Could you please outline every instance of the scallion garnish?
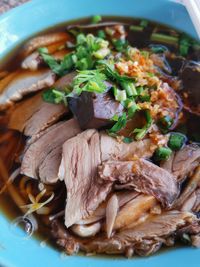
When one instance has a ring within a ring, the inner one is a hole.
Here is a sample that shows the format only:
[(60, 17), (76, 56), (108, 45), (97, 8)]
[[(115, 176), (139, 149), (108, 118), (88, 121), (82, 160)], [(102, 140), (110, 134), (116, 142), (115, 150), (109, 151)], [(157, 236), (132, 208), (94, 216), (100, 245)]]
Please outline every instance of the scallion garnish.
[(147, 133), (152, 124), (153, 121), (149, 110), (146, 110), (145, 113), (146, 125), (145, 123), (144, 127), (140, 128), (137, 128), (133, 130), (133, 133), (136, 134), (135, 137), (136, 140), (140, 140), (144, 138), (144, 137)]
[(176, 151), (181, 149), (186, 142), (187, 140), (186, 136), (180, 133), (171, 133), (169, 138), (168, 145), (173, 151)]
[(137, 95), (137, 91), (133, 82), (131, 81), (122, 81), (121, 84), (122, 88), (126, 91), (128, 97), (132, 96), (136, 96)]
[(124, 90), (120, 90), (115, 87), (114, 86), (113, 90), (115, 98), (115, 100), (119, 101), (120, 102), (125, 101), (127, 98), (126, 91)]
[(131, 32), (132, 31), (142, 32), (143, 31), (143, 27), (142, 26), (132, 25), (130, 27)]
[(100, 15), (96, 15), (92, 17), (92, 23), (95, 24), (100, 23), (98, 22), (102, 21), (102, 17)]
[(172, 151), (169, 147), (161, 147), (157, 149), (156, 150), (154, 154), (154, 158), (156, 161), (160, 161), (169, 159), (170, 155), (171, 157)]
[(108, 48), (102, 48), (98, 50), (97, 51), (92, 53), (93, 56), (98, 59), (103, 59), (107, 56), (109, 55), (110, 51), (110, 49)]
[(122, 114), (123, 115), (119, 117), (117, 122), (113, 125), (111, 129), (108, 130), (109, 133), (116, 133), (118, 132), (126, 126), (127, 120), (127, 116), (125, 112)]
[(162, 132), (165, 133), (169, 130), (173, 123), (173, 119), (168, 115), (165, 116), (160, 119), (159, 120), (157, 124)]
[(104, 30), (99, 30), (97, 33), (98, 37), (104, 39), (106, 38), (106, 35)]
[(178, 37), (167, 35), (159, 33), (152, 33), (151, 37), (150, 38), (151, 41), (164, 43), (173, 45), (177, 45), (179, 41)]
[(124, 39), (112, 39), (112, 43), (117, 51), (121, 52), (125, 49), (127, 48), (128, 44), (128, 42)]

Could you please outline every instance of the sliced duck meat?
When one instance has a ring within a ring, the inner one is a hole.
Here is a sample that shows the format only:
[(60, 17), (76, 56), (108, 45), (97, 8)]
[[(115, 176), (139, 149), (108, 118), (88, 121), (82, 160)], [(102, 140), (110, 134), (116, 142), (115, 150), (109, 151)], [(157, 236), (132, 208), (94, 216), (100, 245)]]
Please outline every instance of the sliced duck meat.
[(195, 190), (186, 200), (182, 205), (180, 208), (182, 211), (192, 211), (198, 213), (200, 210), (200, 188), (199, 188)]
[(19, 100), (25, 95), (38, 91), (42, 89), (53, 85), (55, 81), (55, 75), (52, 71), (45, 69), (43, 70), (37, 71), (31, 72), (33, 71), (19, 71), (14, 77), (4, 88), (0, 95), (0, 101), (1, 109), (2, 109), (10, 105), (14, 102)]
[(32, 71), (34, 71), (38, 69), (40, 64), (41, 64), (42, 60), (42, 58), (40, 56), (39, 52), (36, 51), (29, 55), (22, 61), (21, 66), (24, 69), (28, 69)]
[(200, 161), (200, 147), (196, 144), (189, 144), (184, 147), (180, 150), (174, 154), (170, 158), (169, 160), (162, 163), (161, 166), (164, 170), (165, 169), (173, 174), (180, 183), (182, 181), (199, 165)]
[[(185, 210), (188, 205), (191, 205), (192, 198), (191, 200), (191, 197), (189, 203), (187, 200), (194, 191), (199, 187), (200, 187), (200, 166), (198, 166), (195, 170), (194, 174), (188, 179), (188, 182), (185, 187), (179, 198), (176, 202), (176, 207), (179, 208), (181, 207)], [(186, 202), (188, 203), (185, 203)]]
[[(122, 159), (128, 156), (136, 155), (141, 153), (139, 146), (141, 150), (147, 148), (147, 153), (144, 152), (144, 155), (150, 155), (149, 148), (149, 141), (132, 142), (131, 144), (121, 144), (117, 142), (117, 140), (95, 130), (87, 130), (64, 143), (63, 148), (62, 161), (59, 170), (59, 178), (66, 181), (65, 182), (67, 189), (67, 203), (65, 215), (65, 223), (67, 227), (72, 225), (89, 216), (107, 196), (107, 195), (111, 188), (113, 181), (109, 181), (105, 182), (105, 180), (99, 178), (97, 174), (97, 167), (105, 160), (113, 156)], [(80, 165), (76, 163), (80, 161)], [(93, 186), (95, 188), (90, 191)]]
[[(58, 172), (61, 161), (62, 156), (62, 152), (61, 143), (59, 146), (55, 148), (47, 154), (45, 158), (41, 163), (38, 169), (38, 176), (42, 182), (47, 183), (45, 184), (52, 183), (56, 183), (58, 180)], [(70, 133), (69, 138), (75, 135)], [(67, 139), (68, 138), (65, 138), (65, 142)], [(76, 134), (76, 131), (75, 132)]]
[(177, 232), (177, 236), (182, 240), (184, 240), (190, 243), (195, 247), (199, 248), (200, 246), (200, 224), (199, 220), (196, 220), (180, 228)]
[(128, 227), (139, 220), (141, 217), (153, 207), (157, 204), (157, 202), (155, 198), (153, 196), (149, 195), (140, 194), (135, 198), (130, 201), (120, 209), (117, 215), (113, 226), (113, 230), (117, 230), (122, 229)]
[[(114, 194), (109, 194), (105, 201), (101, 203), (95, 211), (88, 217), (84, 219), (82, 219), (76, 223), (81, 225), (85, 224), (89, 224), (100, 220), (106, 217), (106, 209), (108, 202), (108, 201), (113, 195)], [(123, 207), (124, 205), (130, 201), (135, 198), (139, 195), (139, 193), (133, 190), (130, 191), (124, 190), (122, 191), (115, 192), (116, 197), (117, 196), (119, 208)]]
[[(83, 92), (80, 96), (68, 98), (68, 104), (70, 109), (79, 122), (82, 129), (94, 128), (97, 129), (114, 124), (113, 123), (112, 118), (115, 115), (122, 116), (123, 106), (118, 102), (107, 92), (103, 94), (93, 93), (87, 92)], [(109, 84), (108, 88), (113, 85)]]
[(66, 186), (67, 190), (67, 200), (65, 212), (65, 225), (68, 227), (76, 223), (81, 219), (89, 216), (107, 196), (111, 189), (112, 183), (111, 181), (106, 182), (99, 179), (97, 175), (97, 166), (101, 163), (100, 146), (100, 138), (99, 133), (95, 130), (88, 130), (72, 138), (63, 144), (63, 152), (61, 164), (59, 170), (59, 178), (65, 181)]
[(30, 98), (23, 100), (15, 105), (14, 107), (10, 109), (9, 114), (9, 118), (8, 127), (19, 131), (24, 133), (24, 135), (29, 136), (37, 135), (37, 134), (53, 124), (59, 120), (64, 114), (68, 113), (68, 109), (62, 104), (57, 105), (49, 103), (43, 101), (41, 92)]
[(58, 32), (54, 33), (50, 33), (40, 36), (35, 37), (31, 39), (27, 42), (23, 48), (22, 52), (24, 55), (28, 55), (29, 54), (38, 48), (43, 47), (59, 42), (64, 42), (71, 38), (69, 36), (66, 32)]
[(126, 160), (136, 157), (134, 156), (139, 157), (148, 158), (152, 156), (156, 148), (156, 146), (152, 143), (150, 139), (146, 139), (142, 140), (136, 142), (134, 141), (128, 144), (123, 142), (119, 142), (114, 138), (110, 137), (107, 133), (102, 132), (100, 135), (101, 135), (101, 151), (102, 161), (105, 161), (109, 159), (124, 159), (128, 159)]
[[(44, 61), (42, 57), (39, 53), (38, 51), (35, 51), (25, 57), (21, 64), (21, 67), (24, 69), (28, 69), (32, 71), (38, 70), (40, 66), (44, 65)], [(57, 60), (58, 58), (59, 60), (62, 54), (62, 59), (68, 52), (69, 54), (69, 51), (65, 49), (59, 49), (65, 46), (65, 40), (58, 42), (52, 44), (45, 47), (48, 51), (49, 54), (53, 55), (53, 57)]]
[(53, 167), (59, 166), (61, 160), (61, 156), (62, 146), (65, 141), (79, 133), (81, 131), (76, 120), (71, 118), (70, 120), (63, 122), (58, 123), (48, 128), (48, 130), (42, 135), (37, 139), (33, 142), (30, 142), (24, 153), (22, 162), (21, 167), (21, 173), (28, 176), (36, 179), (39, 178), (46, 183), (51, 183), (56, 181), (58, 176), (58, 168), (51, 168)]
[(176, 211), (173, 211), (164, 212), (160, 215), (153, 215), (149, 217), (146, 221), (134, 227), (134, 228), (121, 231), (115, 234), (111, 238), (107, 238), (105, 234), (94, 238), (88, 242), (88, 239), (82, 239), (74, 236), (57, 221), (53, 221), (52, 226), (52, 231), (53, 235), (56, 239), (59, 246), (63, 247), (68, 254), (72, 254), (76, 253), (80, 249), (88, 253), (97, 253), (116, 254), (123, 253), (128, 256), (132, 256), (134, 254), (144, 255), (148, 255), (153, 253), (157, 251), (163, 244), (168, 245), (173, 245), (174, 243), (169, 241), (179, 229), (189, 224), (194, 224), (197, 220), (193, 213)]
[(152, 195), (158, 199), (165, 207), (170, 207), (178, 196), (179, 192), (179, 188), (175, 179), (173, 175), (163, 169), (152, 163), (144, 159), (140, 159), (133, 161), (112, 161), (104, 162), (98, 168), (101, 179), (108, 181), (118, 182), (119, 183), (124, 184), (128, 183), (128, 188), (131, 184), (135, 190), (143, 193)]

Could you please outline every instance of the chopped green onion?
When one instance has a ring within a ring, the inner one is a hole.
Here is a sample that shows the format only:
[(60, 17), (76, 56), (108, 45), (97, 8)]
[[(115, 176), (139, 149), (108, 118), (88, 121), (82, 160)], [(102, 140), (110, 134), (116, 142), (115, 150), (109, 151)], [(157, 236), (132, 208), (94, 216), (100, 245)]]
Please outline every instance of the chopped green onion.
[(134, 115), (136, 111), (140, 109), (138, 105), (134, 102), (133, 103), (128, 109), (128, 118), (131, 119)]
[(137, 134), (135, 136), (136, 141), (137, 140), (140, 140), (144, 138), (144, 137), (147, 133), (152, 124), (153, 121), (149, 110), (147, 110), (145, 111), (146, 125), (145, 123), (144, 127), (141, 128), (137, 128), (133, 130), (133, 133)]
[(126, 91), (124, 90), (120, 90), (115, 87), (114, 88), (114, 92), (115, 100), (119, 101), (120, 102), (125, 101), (127, 98)]
[(119, 115), (115, 114), (112, 118), (111, 120), (116, 121), (118, 121), (119, 117)]
[(168, 143), (168, 146), (174, 151), (180, 150), (186, 142), (187, 140), (186, 136), (180, 133), (171, 133), (170, 136)]
[(128, 97), (129, 96), (136, 96), (137, 94), (137, 93), (134, 83), (130, 81), (122, 81), (121, 84), (122, 88), (126, 91)]
[(92, 23), (95, 24), (100, 23), (98, 22), (102, 21), (102, 17), (100, 15), (96, 15), (92, 17)]
[(144, 28), (148, 26), (148, 21), (144, 19), (145, 20), (141, 20), (140, 25), (140, 26)]
[(81, 45), (85, 43), (86, 41), (86, 36), (82, 33), (78, 34), (76, 37), (76, 41), (77, 45)]
[(138, 96), (139, 95), (144, 91), (144, 87), (143, 86), (139, 86), (137, 87), (136, 88)]
[(170, 155), (171, 157), (172, 151), (170, 148), (166, 147), (161, 147), (157, 149), (156, 150), (154, 154), (154, 157), (156, 161), (166, 160), (169, 159)]
[(141, 32), (143, 31), (143, 27), (141, 26), (131, 25), (129, 29), (132, 31), (136, 31)]
[(178, 37), (168, 35), (156, 33), (152, 33), (151, 37), (150, 38), (151, 41), (164, 43), (173, 45), (177, 45), (178, 43)]
[(122, 52), (125, 48), (126, 50), (126, 48), (128, 44), (126, 40), (124, 39), (112, 39), (112, 42), (114, 46), (117, 51)]
[(157, 122), (159, 123), (157, 123), (160, 129), (163, 133), (165, 133), (169, 130), (173, 123), (173, 119), (168, 115), (163, 117)]
[(110, 54), (110, 49), (108, 48), (102, 48), (100, 49), (95, 52), (93, 52), (93, 56), (98, 59), (103, 59), (108, 55)]
[(108, 129), (109, 134), (110, 133), (116, 133), (126, 126), (127, 120), (126, 114), (125, 112), (121, 115), (123, 116), (120, 116), (118, 120), (109, 131)]
[(106, 38), (106, 34), (105, 34), (104, 30), (99, 30), (97, 33), (98, 37), (104, 39)]
[(133, 99), (128, 98), (124, 101), (120, 103), (127, 109), (127, 111), (128, 119), (132, 118), (136, 111), (140, 109), (138, 105), (137, 105)]

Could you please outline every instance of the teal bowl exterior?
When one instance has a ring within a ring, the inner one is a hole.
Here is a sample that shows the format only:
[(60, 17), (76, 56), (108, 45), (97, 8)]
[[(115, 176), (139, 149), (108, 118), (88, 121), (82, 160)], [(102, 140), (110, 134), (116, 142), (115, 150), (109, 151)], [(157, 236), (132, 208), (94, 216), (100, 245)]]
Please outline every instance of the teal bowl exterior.
[[(66, 21), (89, 16), (96, 14), (120, 16), (128, 16), (148, 19), (163, 23), (188, 33), (193, 37), (197, 38), (194, 28), (187, 12), (184, 7), (172, 1), (162, 0), (66, 0), (34, 0), (29, 3), (12, 10), (4, 15), (0, 16), (0, 58), (1, 60), (14, 48), (26, 39), (42, 30), (54, 25), (62, 23)], [(68, 266), (72, 267), (85, 266), (108, 267), (128, 267), (132, 266), (141, 267), (170, 267), (178, 266), (185, 267), (195, 267), (200, 266), (199, 260), (200, 250), (187, 247), (177, 248), (164, 251), (150, 257), (128, 259), (121, 257), (102, 257), (68, 256), (64, 256), (64, 254), (48, 246), (42, 246), (40, 241), (34, 238), (24, 239), (18, 236), (23, 233), (19, 227), (17, 230), (19, 235), (13, 234), (11, 227), (11, 222), (0, 212), (0, 266), (9, 267), (63, 267)]]

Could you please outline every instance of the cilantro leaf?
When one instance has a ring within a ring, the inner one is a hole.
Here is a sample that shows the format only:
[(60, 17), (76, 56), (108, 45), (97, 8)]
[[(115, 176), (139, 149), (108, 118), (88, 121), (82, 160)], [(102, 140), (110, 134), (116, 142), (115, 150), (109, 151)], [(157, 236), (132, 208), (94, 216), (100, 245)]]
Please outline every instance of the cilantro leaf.
[(79, 95), (84, 91), (97, 93), (101, 93), (105, 92), (106, 87), (107, 88), (104, 82), (106, 80), (106, 76), (98, 70), (86, 70), (82, 71), (79, 71), (78, 75), (74, 78), (73, 85), (74, 90), (72, 91)]
[(64, 57), (60, 64), (54, 57), (48, 54), (48, 50), (45, 48), (39, 48), (38, 51), (46, 64), (48, 65), (53, 72), (60, 76), (62, 76), (73, 69), (74, 65), (73, 58), (73, 53), (68, 54), (64, 56)]
[(130, 77), (123, 75), (123, 76), (118, 73), (114, 68), (114, 64), (112, 64), (105, 60), (99, 60), (97, 63), (97, 67), (109, 78), (114, 81), (121, 82), (129, 81), (133, 81), (134, 79)]
[(49, 89), (43, 92), (42, 97), (45, 102), (56, 104), (64, 103), (65, 105), (66, 106), (67, 106), (67, 102), (66, 100), (68, 93), (57, 89), (56, 88), (52, 88), (50, 89)]

